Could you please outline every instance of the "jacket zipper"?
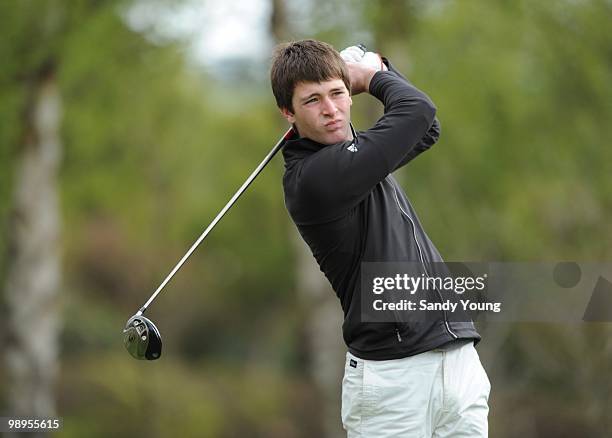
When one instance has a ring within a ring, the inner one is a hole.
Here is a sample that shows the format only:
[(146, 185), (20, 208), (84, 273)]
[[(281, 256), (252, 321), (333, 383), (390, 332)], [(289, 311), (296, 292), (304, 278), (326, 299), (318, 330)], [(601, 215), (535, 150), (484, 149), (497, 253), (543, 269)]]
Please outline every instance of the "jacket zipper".
[[(358, 141), (357, 134), (352, 124), (353, 123), (349, 123), (350, 127), (353, 138), (353, 143), (356, 147), (358, 143)], [(402, 339), (399, 328), (397, 322), (396, 325), (395, 332), (399, 343), (401, 343)], [(415, 235), (415, 239), (416, 241), (416, 237)], [(399, 202), (398, 205), (399, 207)], [(401, 211), (401, 206), (400, 209)], [(418, 241), (417, 244), (418, 246)], [(445, 317), (446, 319), (446, 314)]]
[[(412, 220), (408, 214), (404, 212), (401, 206), (397, 197), (397, 193), (394, 185), (391, 184), (394, 191), (395, 199), (398, 206), (401, 212), (407, 216), (411, 223), (413, 231), (414, 239), (417, 245), (419, 252), (420, 259), (427, 276), (429, 277), (424, 261), (418, 241), (416, 237), (415, 226)], [(450, 328), (445, 309), (444, 312), (444, 319), (446, 328), (451, 335), (455, 338), (459, 338)], [(358, 142), (357, 134), (351, 122), (350, 127), (353, 137), (353, 141), (356, 146)], [(395, 331), (399, 343), (403, 342), (399, 329), (397, 322)], [(440, 292), (436, 289), (436, 290), (442, 302), (442, 298)]]
[[(416, 235), (416, 228), (414, 223), (412, 219), (408, 213), (404, 211), (399, 202), (397, 191), (394, 185), (388, 180), (394, 191), (394, 196), (399, 209), (404, 216), (407, 217), (411, 224), (415, 243), (416, 243), (419, 254), (419, 257), (427, 278), (430, 278), (425, 263), (421, 248)], [(451, 329), (449, 324), (447, 315), (446, 310), (443, 309), (443, 313), (445, 326), (448, 332), (456, 339), (458, 338), (458, 335), (454, 333)], [(436, 287), (436, 291), (439, 297), (441, 302), (444, 300), (439, 290)], [(401, 338), (397, 327), (396, 329), (398, 337), (401, 343)]]

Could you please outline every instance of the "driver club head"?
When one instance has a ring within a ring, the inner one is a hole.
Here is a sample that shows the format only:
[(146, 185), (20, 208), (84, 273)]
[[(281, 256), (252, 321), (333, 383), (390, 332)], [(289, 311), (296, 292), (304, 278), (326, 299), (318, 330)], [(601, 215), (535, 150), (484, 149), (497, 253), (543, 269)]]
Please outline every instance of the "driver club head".
[(161, 336), (159, 331), (153, 322), (149, 319), (141, 315), (136, 314), (129, 319), (123, 332), (124, 336), (124, 344), (129, 353), (135, 358), (141, 360), (156, 360), (161, 356), (162, 344)]

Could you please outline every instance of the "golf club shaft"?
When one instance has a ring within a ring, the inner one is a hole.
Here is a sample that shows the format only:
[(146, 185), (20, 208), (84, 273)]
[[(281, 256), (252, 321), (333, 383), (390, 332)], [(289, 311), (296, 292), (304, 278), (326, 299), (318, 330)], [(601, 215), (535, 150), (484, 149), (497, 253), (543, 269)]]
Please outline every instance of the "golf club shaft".
[(190, 256), (220, 220), (233, 205), (242, 194), (263, 169), (283, 146), (286, 140), (291, 136), (293, 130), (291, 127), (280, 139), (277, 143), (247, 179), (213, 220), (187, 252), (172, 270), (145, 304), (139, 310), (136, 315), (142, 315), (151, 303), (163, 289)]

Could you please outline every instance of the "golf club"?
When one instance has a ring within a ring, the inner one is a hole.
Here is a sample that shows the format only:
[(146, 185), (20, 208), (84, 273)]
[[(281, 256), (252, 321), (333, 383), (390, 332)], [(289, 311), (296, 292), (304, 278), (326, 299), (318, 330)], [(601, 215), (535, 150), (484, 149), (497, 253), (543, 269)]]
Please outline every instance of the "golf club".
[(292, 137), (294, 131), (291, 127), (281, 138), (218, 214), (155, 291), (142, 307), (127, 322), (123, 331), (125, 347), (134, 358), (144, 360), (157, 360), (161, 355), (162, 344), (161, 335), (154, 323), (143, 315), (148, 307), (195, 250), (248, 187), (275, 155), (284, 145), (287, 140)]

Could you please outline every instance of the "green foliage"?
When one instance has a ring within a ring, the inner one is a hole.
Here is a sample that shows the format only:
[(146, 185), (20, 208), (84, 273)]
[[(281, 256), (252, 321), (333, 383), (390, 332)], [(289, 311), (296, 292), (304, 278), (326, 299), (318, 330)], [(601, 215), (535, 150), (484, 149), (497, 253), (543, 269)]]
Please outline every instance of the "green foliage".
[[(158, 437), (195, 435), (203, 437), (244, 436), (262, 437), (277, 436), (303, 436), (289, 420), (298, 416), (297, 405), (310, 393), (303, 385), (274, 374), (267, 367), (246, 369), (217, 364), (213, 362), (188, 364), (168, 358), (158, 363), (126, 362), (124, 352), (99, 356), (85, 355), (68, 365), (61, 383), (63, 389), (60, 401), (66, 412), (61, 436), (72, 437), (88, 436), (101, 437), (117, 434), (124, 436), (145, 436)], [(88, 388), (88, 407), (83, 406), (83, 396), (79, 388)]]

